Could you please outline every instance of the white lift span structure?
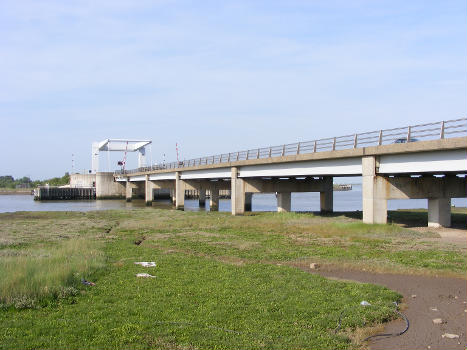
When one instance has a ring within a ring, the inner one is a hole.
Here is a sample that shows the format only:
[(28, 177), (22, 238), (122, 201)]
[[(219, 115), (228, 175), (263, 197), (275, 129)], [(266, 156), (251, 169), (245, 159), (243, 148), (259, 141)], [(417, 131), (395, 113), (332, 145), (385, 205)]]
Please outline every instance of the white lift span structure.
[(109, 152), (114, 151), (121, 152), (125, 152), (124, 163), (126, 160), (126, 152), (138, 152), (138, 167), (146, 167), (146, 151), (145, 147), (153, 142), (149, 140), (141, 140), (119, 139), (107, 139), (102, 141), (92, 143), (92, 167), (91, 172), (94, 174), (99, 171), (99, 154), (101, 151), (105, 151)]

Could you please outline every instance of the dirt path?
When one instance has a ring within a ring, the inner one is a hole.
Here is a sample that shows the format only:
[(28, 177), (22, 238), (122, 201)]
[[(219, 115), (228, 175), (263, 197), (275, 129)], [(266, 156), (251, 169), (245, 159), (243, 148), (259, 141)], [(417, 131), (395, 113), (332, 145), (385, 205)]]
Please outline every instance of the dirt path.
[[(399, 292), (404, 297), (403, 302), (408, 306), (403, 312), (408, 318), (410, 322), (410, 329), (400, 337), (382, 337), (371, 340), (369, 345), (371, 350), (396, 349), (428, 349), (465, 350), (467, 345), (466, 335), (467, 315), (467, 281), (463, 279), (391, 274), (378, 274), (359, 271), (343, 271), (322, 269), (318, 270), (312, 270), (307, 266), (297, 266), (312, 273), (317, 273), (325, 277), (337, 278), (381, 285)], [(404, 329), (406, 323), (402, 320), (396, 320), (386, 325), (384, 333), (397, 333)], [(447, 333), (460, 336), (453, 339), (442, 336)], [(432, 321), (438, 318), (442, 320), (442, 324), (436, 324)]]

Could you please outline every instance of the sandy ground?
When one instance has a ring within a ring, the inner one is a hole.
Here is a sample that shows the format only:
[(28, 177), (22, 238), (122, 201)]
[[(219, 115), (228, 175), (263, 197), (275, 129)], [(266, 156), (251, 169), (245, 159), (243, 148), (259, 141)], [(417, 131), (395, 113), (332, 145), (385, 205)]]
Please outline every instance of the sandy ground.
[[(368, 346), (373, 350), (394, 349), (405, 349), (409, 350), (424, 349), (430, 349), (463, 350), (467, 349), (466, 331), (467, 325), (467, 280), (458, 278), (433, 277), (395, 274), (381, 274), (352, 270), (338, 270), (324, 266), (318, 269), (312, 269), (307, 265), (297, 266), (312, 273), (317, 273), (325, 277), (356, 281), (381, 285), (398, 292), (403, 295), (403, 302), (408, 307), (401, 312), (406, 315), (410, 323), (409, 330), (401, 336), (391, 337), (379, 337), (371, 339)], [(443, 243), (457, 244), (462, 247), (467, 247), (467, 231), (463, 229), (443, 229), (435, 230), (441, 237), (436, 239)], [(385, 327), (384, 333), (397, 333), (405, 329), (405, 321), (399, 319), (389, 323)], [(459, 338), (447, 338), (446, 333), (455, 335)], [(441, 323), (437, 324), (432, 321), (436, 319), (441, 319)], [(418, 228), (423, 231), (429, 228)]]

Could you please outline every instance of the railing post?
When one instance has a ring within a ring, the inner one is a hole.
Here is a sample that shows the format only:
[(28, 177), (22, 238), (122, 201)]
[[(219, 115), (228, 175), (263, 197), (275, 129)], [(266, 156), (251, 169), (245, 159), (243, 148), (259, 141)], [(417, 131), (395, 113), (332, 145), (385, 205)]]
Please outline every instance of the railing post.
[(236, 159), (238, 162), (239, 158), (239, 152), (237, 152)]
[(247, 150), (246, 156), (246, 160), (250, 159), (249, 158), (249, 150)]
[(230, 158), (231, 154), (229, 151), (227, 162), (230, 162)]
[(270, 159), (272, 155), (272, 147), (270, 147), (269, 150), (269, 154), (268, 155)]
[(382, 145), (382, 138), (383, 132), (384, 131), (380, 130), (379, 135), (378, 144), (379, 146)]
[(409, 143), (411, 138), (411, 126), (408, 127), (407, 138), (407, 143)]
[(333, 143), (332, 150), (334, 151), (336, 147), (336, 137), (333, 138)]
[(214, 164), (215, 160), (215, 156), (212, 156), (212, 164)]
[(446, 122), (442, 121), (441, 124), (440, 139), (444, 139), (444, 135), (445, 123)]
[(260, 150), (258, 147), (257, 152), (257, 159), (259, 159)]
[(314, 143), (314, 147), (313, 152), (316, 153), (317, 149), (317, 142), (315, 139)]
[(285, 143), (283, 146), (282, 152), (282, 156), (286, 155), (285, 154)]
[(300, 154), (300, 141), (297, 145), (297, 154), (296, 152), (297, 155)]
[(357, 148), (358, 138), (358, 134), (355, 134), (354, 137), (354, 141), (353, 148)]

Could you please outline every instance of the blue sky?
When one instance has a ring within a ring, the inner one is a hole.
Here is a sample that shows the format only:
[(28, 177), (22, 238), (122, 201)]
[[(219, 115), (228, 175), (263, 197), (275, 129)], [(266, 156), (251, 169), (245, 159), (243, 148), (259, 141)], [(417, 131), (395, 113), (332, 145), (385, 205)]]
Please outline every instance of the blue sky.
[[(0, 175), (29, 176), (35, 179), (61, 175), (71, 169), (71, 154), (75, 155), (75, 170), (90, 169), (91, 142), (108, 138), (139, 138), (152, 140), (151, 161), (175, 160), (175, 142), (180, 145), (181, 158), (189, 158), (238, 150), (442, 120), (454, 119), (466, 116), (467, 77), (466, 4), (464, 0), (428, 1), (358, 1), (227, 1), (180, 1), (176, 0), (130, 1), (0, 1), (0, 114), (1, 132)], [(111, 170), (122, 155), (112, 154), (110, 164)], [(102, 170), (108, 170), (107, 157), (102, 156)], [(130, 166), (136, 166), (136, 155), (129, 155)]]

